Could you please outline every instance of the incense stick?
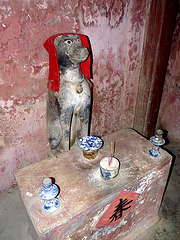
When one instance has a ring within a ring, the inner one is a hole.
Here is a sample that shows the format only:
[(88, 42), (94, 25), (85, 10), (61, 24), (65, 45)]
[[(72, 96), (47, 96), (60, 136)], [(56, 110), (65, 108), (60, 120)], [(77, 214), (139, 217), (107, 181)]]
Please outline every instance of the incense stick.
[(111, 165), (113, 157), (114, 147), (113, 142), (111, 142), (111, 156), (112, 157), (108, 158), (109, 167)]

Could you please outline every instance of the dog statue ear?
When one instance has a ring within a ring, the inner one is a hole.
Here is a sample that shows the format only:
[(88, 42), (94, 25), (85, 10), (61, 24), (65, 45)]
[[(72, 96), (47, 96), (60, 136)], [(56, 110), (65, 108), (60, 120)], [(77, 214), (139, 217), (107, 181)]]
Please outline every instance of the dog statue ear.
[(54, 45), (56, 49), (57, 48), (59, 44), (61, 36), (57, 36), (54, 41)]

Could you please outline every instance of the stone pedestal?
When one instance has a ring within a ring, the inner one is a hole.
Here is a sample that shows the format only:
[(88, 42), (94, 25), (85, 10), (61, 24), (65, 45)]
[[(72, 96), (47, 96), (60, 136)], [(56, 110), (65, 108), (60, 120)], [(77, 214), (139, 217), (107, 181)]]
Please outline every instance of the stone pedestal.
[[(77, 146), (67, 152), (60, 154), (58, 158), (53, 157), (19, 170), (15, 175), (21, 196), (34, 230), (35, 239), (49, 239), (84, 240), (95, 239), (99, 240), (122, 239), (126, 239), (133, 240), (143, 232), (153, 225), (159, 220), (158, 213), (170, 168), (172, 157), (165, 151), (160, 149), (161, 156), (155, 159), (149, 155), (149, 151), (152, 147), (151, 143), (134, 131), (129, 129), (125, 129), (103, 137), (104, 144), (95, 160), (88, 160), (84, 158), (81, 150)], [(43, 208), (43, 202), (39, 196), (39, 191), (42, 185), (42, 180), (46, 177), (51, 177), (60, 188), (59, 200), (60, 206), (58, 210), (52, 213), (45, 212)], [(113, 182), (106, 182), (100, 176), (99, 162), (104, 157), (110, 155), (110, 141), (115, 142), (115, 152), (114, 156), (120, 161), (120, 169), (118, 177)], [(121, 209), (122, 217), (116, 206), (123, 201), (129, 203)], [(113, 220), (112, 213), (117, 214)]]

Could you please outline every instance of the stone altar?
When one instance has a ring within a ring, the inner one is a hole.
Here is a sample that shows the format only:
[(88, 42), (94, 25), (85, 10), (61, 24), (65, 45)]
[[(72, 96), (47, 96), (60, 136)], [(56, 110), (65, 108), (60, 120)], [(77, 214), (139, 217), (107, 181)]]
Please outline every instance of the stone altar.
[[(146, 139), (133, 130), (129, 129), (122, 130), (103, 137), (104, 144), (102, 148), (98, 153), (96, 159), (92, 160), (85, 159), (81, 150), (75, 145), (70, 151), (60, 154), (58, 158), (52, 157), (19, 170), (15, 175), (21, 196), (34, 231), (35, 239), (88, 240), (93, 239), (102, 240), (118, 239), (125, 240), (132, 240), (136, 238), (159, 220), (158, 212), (162, 199), (170, 169), (172, 157), (164, 150), (160, 148), (161, 156), (155, 159), (148, 154), (153, 145)], [(137, 194), (137, 199), (132, 206), (118, 222), (112, 226), (107, 224), (98, 224), (103, 217), (111, 207), (115, 200), (126, 191)], [(48, 213), (43, 210), (43, 205), (42, 201), (39, 197), (39, 191), (41, 187), (41, 180), (46, 177), (52, 177), (60, 188), (59, 202), (60, 206), (58, 210), (52, 213)], [(100, 176), (99, 162), (104, 157), (110, 154), (110, 142), (116, 142), (116, 150), (114, 156), (120, 160), (120, 169), (118, 177), (113, 182), (106, 182)]]

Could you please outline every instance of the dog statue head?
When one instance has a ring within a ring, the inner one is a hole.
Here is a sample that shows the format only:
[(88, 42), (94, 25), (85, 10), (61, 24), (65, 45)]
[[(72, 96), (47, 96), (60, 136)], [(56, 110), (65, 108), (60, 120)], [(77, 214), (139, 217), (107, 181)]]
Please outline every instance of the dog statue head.
[(56, 53), (58, 61), (58, 66), (59, 64), (60, 70), (64, 67), (70, 67), (74, 65), (74, 64), (78, 64), (87, 60), (88, 56), (89, 56), (89, 52), (88, 48), (83, 46), (82, 43), (81, 38), (77, 35), (63, 35), (56, 37), (54, 41), (54, 45), (56, 49)]
[(91, 54), (88, 37), (82, 34), (70, 34), (66, 33), (68, 34), (58, 34), (54, 35), (47, 39), (44, 45), (45, 48), (49, 54), (49, 75), (48, 88), (53, 91), (59, 91), (60, 82), (59, 71), (63, 73), (64, 68), (71, 67), (75, 65), (80, 64), (81, 70), (84, 75), (88, 78), (90, 79), (91, 77)]

